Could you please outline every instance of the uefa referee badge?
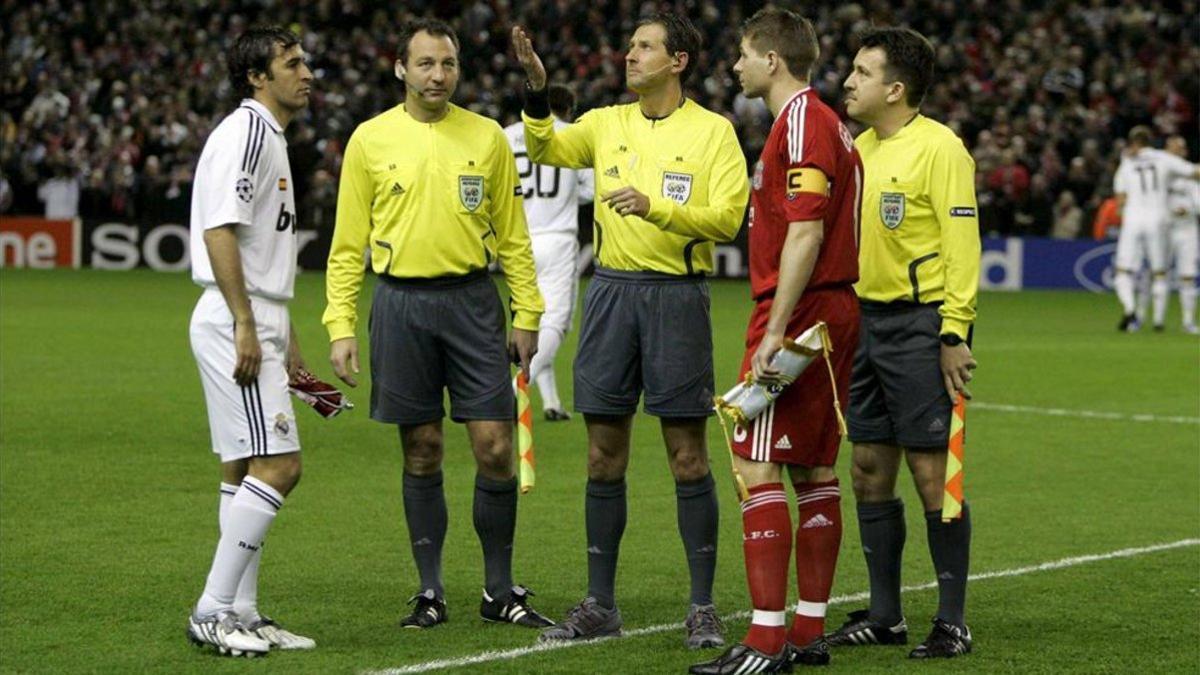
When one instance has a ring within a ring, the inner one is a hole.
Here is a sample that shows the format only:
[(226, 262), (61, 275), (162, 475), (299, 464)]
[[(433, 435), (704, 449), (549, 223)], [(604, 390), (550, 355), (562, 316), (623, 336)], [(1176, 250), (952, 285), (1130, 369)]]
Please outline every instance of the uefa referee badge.
[(880, 198), (880, 218), (884, 225), (889, 229), (896, 229), (901, 223), (905, 214), (905, 195), (902, 193), (888, 192), (882, 192)]

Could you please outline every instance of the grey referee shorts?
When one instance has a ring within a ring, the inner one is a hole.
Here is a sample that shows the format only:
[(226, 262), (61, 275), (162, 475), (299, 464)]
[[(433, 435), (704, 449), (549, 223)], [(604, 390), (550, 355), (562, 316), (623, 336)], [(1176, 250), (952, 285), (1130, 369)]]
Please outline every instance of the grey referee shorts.
[(908, 449), (945, 451), (948, 443), (952, 403), (946, 392), (940, 368), (940, 336), (941, 320), (937, 304), (883, 303), (860, 301), (861, 323), (859, 342), (854, 361), (851, 379), (847, 420), (850, 440), (855, 443), (876, 443), (902, 446)]
[(714, 383), (709, 291), (703, 276), (687, 277), (648, 272), (627, 272), (598, 268), (585, 294), (579, 342), (574, 367), (574, 406), (577, 411), (589, 414), (624, 416), (634, 413), (644, 390), (644, 412), (660, 417), (702, 417), (711, 414)]
[(382, 276), (376, 286), (370, 315), (371, 417), (377, 421), (408, 426), (436, 421), (444, 417), (444, 388), (449, 390), (452, 420), (459, 422), (474, 420), (512, 420), (515, 412), (506, 342), (504, 312), (497, 290), (485, 271), (465, 276), (434, 279), (400, 279)]

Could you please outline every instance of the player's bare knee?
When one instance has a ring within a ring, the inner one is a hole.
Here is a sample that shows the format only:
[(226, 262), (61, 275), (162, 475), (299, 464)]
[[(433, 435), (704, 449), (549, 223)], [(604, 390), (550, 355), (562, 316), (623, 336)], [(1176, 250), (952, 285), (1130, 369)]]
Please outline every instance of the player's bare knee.
[(593, 480), (608, 482), (618, 481), (624, 478), (626, 468), (628, 460), (628, 451), (623, 452), (618, 449), (606, 449), (593, 445), (589, 447), (588, 464), (588, 477)]
[(285, 496), (292, 491), (299, 481), (302, 473), (301, 453), (295, 452), (287, 454), (253, 458), (250, 460), (248, 474), (266, 483)]
[(789, 477), (793, 483), (825, 483), (836, 479), (836, 473), (833, 467), (827, 466), (804, 467), (802, 466), (791, 466), (789, 469)]
[(697, 449), (680, 450), (674, 453), (669, 457), (670, 470), (677, 481), (694, 481), (702, 478), (709, 473), (709, 466), (707, 453), (701, 448)]
[(513, 469), (513, 455), (511, 439), (495, 438), (488, 442), (478, 443), (473, 449), (478, 469), (489, 477), (499, 479), (511, 477)]

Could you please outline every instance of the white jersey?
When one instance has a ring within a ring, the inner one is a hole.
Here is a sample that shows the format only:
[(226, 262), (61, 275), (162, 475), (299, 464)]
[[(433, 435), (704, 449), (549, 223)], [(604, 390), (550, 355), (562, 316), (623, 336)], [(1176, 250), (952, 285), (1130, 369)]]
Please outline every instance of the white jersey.
[(1196, 227), (1200, 216), (1200, 181), (1190, 177), (1178, 177), (1170, 185), (1168, 201), (1172, 224), (1177, 227)]
[(1165, 151), (1144, 147), (1135, 154), (1124, 156), (1114, 177), (1114, 192), (1125, 196), (1122, 218), (1124, 223), (1130, 222), (1164, 224), (1169, 213), (1167, 204), (1168, 190), (1173, 180), (1180, 176), (1192, 176), (1197, 169), (1195, 165)]
[[(550, 232), (577, 233), (578, 225), (578, 204), (591, 202), (594, 197), (594, 179), (592, 169), (576, 170), (536, 164), (529, 159), (526, 148), (523, 121), (506, 127), (504, 132), (514, 153), (524, 195), (524, 205), (529, 232), (533, 236)], [(560, 129), (569, 125), (555, 118), (554, 129)]]
[(292, 298), (297, 256), (296, 218), (294, 190), (283, 129), (266, 107), (252, 99), (246, 99), (212, 131), (206, 142), (195, 171), (190, 226), (190, 248), (193, 280), (204, 287), (216, 287), (215, 278), (203, 237), (206, 230), (237, 223), (236, 232), (247, 292), (251, 295), (277, 300), (288, 300)]

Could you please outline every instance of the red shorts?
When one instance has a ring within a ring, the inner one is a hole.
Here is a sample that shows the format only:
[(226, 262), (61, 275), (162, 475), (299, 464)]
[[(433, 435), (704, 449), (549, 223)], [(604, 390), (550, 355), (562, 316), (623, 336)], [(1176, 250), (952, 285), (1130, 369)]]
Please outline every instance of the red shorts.
[[(752, 422), (749, 429), (739, 426), (734, 427), (733, 450), (738, 456), (755, 461), (811, 467), (835, 465), (841, 439), (839, 433), (828, 370), (821, 357), (817, 357), (768, 409)], [(828, 324), (833, 351), (830, 357), (838, 388), (838, 400), (845, 412), (852, 366), (857, 345), (860, 322), (858, 300), (850, 287), (804, 292), (789, 322), (786, 335), (794, 339), (818, 321)], [(758, 302), (753, 310), (747, 331), (746, 350), (739, 376), (750, 370), (750, 362), (766, 330), (772, 302), (770, 297)]]

